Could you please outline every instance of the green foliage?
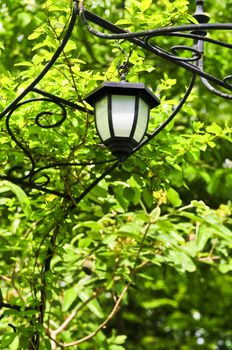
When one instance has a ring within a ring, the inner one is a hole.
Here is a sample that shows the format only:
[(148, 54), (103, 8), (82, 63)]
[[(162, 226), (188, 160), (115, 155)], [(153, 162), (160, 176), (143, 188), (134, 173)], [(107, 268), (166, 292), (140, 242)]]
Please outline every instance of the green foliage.
[[(208, 93), (199, 83), (175, 121), (153, 140), (116, 169), (91, 190), (77, 206), (75, 200), (108, 166), (101, 166), (50, 168), (35, 177), (34, 182), (40, 186), (49, 175), (51, 188), (69, 193), (72, 201), (61, 199), (52, 194), (24, 188), (5, 180), (0, 181), (0, 213), (1, 217), (0, 236), (0, 320), (0, 349), (16, 350), (33, 349), (35, 337), (40, 337), (39, 349), (78, 348), (82, 350), (121, 350), (125, 349), (188, 350), (202, 349), (207, 350), (231, 349), (231, 304), (232, 238), (231, 201), (232, 185), (231, 162), (231, 106), (227, 101)], [(117, 66), (129, 53), (131, 68), (127, 79), (132, 82), (141, 81), (151, 87), (160, 97), (161, 105), (152, 111), (148, 131), (153, 130), (169, 115), (180, 99), (190, 79), (189, 74), (124, 41), (108, 42), (91, 37), (83, 28), (78, 20), (70, 41), (54, 66), (36, 87), (84, 106), (83, 97), (104, 80), (118, 80)], [(65, 122), (53, 129), (40, 128), (35, 122), (36, 115), (43, 125), (55, 124), (62, 119), (62, 109), (48, 100), (22, 105), (12, 116), (7, 130), (5, 120), (1, 120), (0, 139), (1, 174), (6, 174), (10, 168), (18, 166), (18, 177), (30, 170), (28, 157), (8, 135), (9, 128), (40, 166), (62, 162), (81, 162), (110, 159), (111, 155), (101, 144), (96, 134), (92, 115), (68, 109)], [(7, 1), (2, 7), (0, 23), (1, 86), (0, 101), (1, 110), (19, 94), (41, 71), (61, 42), (70, 19), (71, 1)], [(102, 1), (86, 1), (87, 8), (129, 30), (140, 30), (192, 22), (192, 5), (184, 0)], [(207, 68), (218, 76), (231, 75), (227, 49), (220, 48), (220, 52), (206, 44), (208, 54)], [(221, 1), (208, 1), (213, 20), (228, 21), (228, 9)], [(178, 39), (157, 38), (157, 44), (170, 48)], [(231, 33), (216, 33), (216, 38), (229, 41)], [(37, 98), (37, 94), (31, 92), (27, 98)]]

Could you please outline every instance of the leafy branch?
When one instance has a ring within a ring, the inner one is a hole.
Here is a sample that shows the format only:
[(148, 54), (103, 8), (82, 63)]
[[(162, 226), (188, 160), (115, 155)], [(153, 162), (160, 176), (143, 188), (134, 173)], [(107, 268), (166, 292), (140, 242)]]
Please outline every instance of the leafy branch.
[(60, 346), (65, 348), (67, 347), (76, 346), (81, 344), (95, 337), (98, 332), (107, 326), (108, 323), (110, 322), (117, 312), (119, 308), (121, 302), (129, 287), (130, 283), (128, 283), (124, 288), (117, 300), (112, 310), (105, 320), (91, 333), (88, 335), (75, 341), (68, 343), (63, 343), (58, 341), (53, 338), (51, 338), (56, 344)]

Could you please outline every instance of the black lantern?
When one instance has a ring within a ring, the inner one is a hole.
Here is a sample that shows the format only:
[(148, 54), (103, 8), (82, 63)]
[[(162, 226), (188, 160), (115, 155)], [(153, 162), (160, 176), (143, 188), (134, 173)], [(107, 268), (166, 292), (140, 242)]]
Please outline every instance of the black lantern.
[(135, 147), (140, 144), (146, 132), (149, 120), (150, 109), (154, 108), (160, 103), (158, 98), (142, 83), (130, 83), (123, 81), (119, 82), (105, 82), (99, 87), (87, 96), (85, 100), (92, 106), (94, 107), (95, 113), (95, 122), (97, 131), (102, 141), (111, 151), (113, 155), (117, 156), (119, 160), (121, 160), (130, 154)]

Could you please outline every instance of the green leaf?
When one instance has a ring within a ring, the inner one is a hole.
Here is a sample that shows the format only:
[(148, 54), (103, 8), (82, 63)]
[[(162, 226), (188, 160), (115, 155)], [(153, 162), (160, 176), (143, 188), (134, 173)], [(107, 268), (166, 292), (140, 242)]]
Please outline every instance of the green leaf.
[(134, 239), (138, 239), (140, 237), (141, 227), (138, 223), (132, 222), (131, 223), (125, 224), (120, 227), (118, 232), (119, 232), (120, 235), (126, 234), (124, 235), (129, 236), (136, 238)]
[(14, 333), (10, 333), (3, 335), (2, 340), (1, 338), (0, 349), (6, 349), (6, 347), (10, 345), (14, 340), (17, 336), (17, 334), (15, 331)]
[(196, 18), (189, 14), (185, 17), (190, 21), (190, 22), (195, 24), (199, 24), (199, 23)]
[(98, 232), (103, 228), (102, 224), (99, 223), (95, 221), (91, 220), (92, 221), (85, 221), (79, 224), (80, 227), (85, 227), (89, 228)]
[(146, 188), (145, 188), (142, 193), (142, 196), (143, 200), (148, 208), (151, 208), (153, 203), (153, 197), (150, 191)]
[(45, 349), (48, 350), (52, 350), (52, 348), (50, 340), (46, 339), (44, 341), (45, 345)]
[(123, 194), (128, 201), (132, 201), (134, 197), (135, 193), (133, 189), (134, 188), (128, 187), (126, 187), (125, 189), (124, 187)]
[(160, 216), (161, 212), (161, 210), (159, 206), (158, 206), (154, 209), (153, 209), (149, 215), (150, 218), (150, 222), (153, 223), (157, 221)]
[(152, 0), (142, 0), (140, 6), (139, 6), (142, 12), (146, 11), (151, 5), (152, 4)]
[(64, 298), (63, 300), (62, 307), (64, 312), (68, 311), (70, 307), (78, 297), (77, 290), (76, 286), (75, 286), (66, 290), (64, 294)]
[(119, 345), (110, 345), (109, 348), (109, 350), (125, 350), (125, 348)]
[(134, 195), (133, 199), (132, 201), (134, 205), (136, 205), (140, 202), (141, 198), (141, 192), (137, 187), (133, 187)]
[(160, 298), (162, 299), (156, 298), (158, 299), (154, 299), (147, 301), (143, 302), (142, 305), (144, 307), (150, 309), (158, 308), (164, 306), (171, 306), (175, 308), (179, 305), (178, 304), (177, 301), (171, 299), (165, 298)]
[(213, 134), (217, 135), (221, 135), (222, 131), (222, 128), (218, 125), (215, 123), (211, 125), (207, 127), (206, 126), (206, 131)]
[(228, 263), (224, 262), (222, 262), (219, 266), (219, 270), (223, 273), (229, 273), (227, 272), (232, 271), (232, 258), (231, 260), (230, 258)]
[(127, 338), (127, 336), (125, 335), (120, 335), (116, 336), (116, 338), (114, 339), (114, 343), (117, 344), (124, 344)]
[(153, 281), (154, 280), (152, 276), (141, 273), (138, 274), (138, 275), (143, 278), (147, 280)]
[(128, 207), (129, 203), (129, 201), (125, 198), (123, 194), (123, 190), (122, 190), (118, 188), (116, 189), (115, 190), (115, 197), (121, 207), (126, 211)]
[(103, 243), (107, 245), (112, 247), (112, 245), (113, 247), (117, 238), (117, 235), (115, 234), (111, 234), (113, 235), (107, 235), (102, 241)]
[(212, 237), (212, 233), (209, 229), (209, 227), (203, 224), (204, 225), (200, 225), (196, 239), (196, 246), (198, 251), (202, 251), (204, 248), (209, 238)]
[(109, 188), (105, 187), (99, 185), (95, 187), (91, 192), (91, 193), (97, 197), (102, 198), (106, 198), (108, 194), (108, 189)]
[(132, 23), (132, 21), (128, 19), (121, 19), (119, 20), (114, 24), (119, 25), (131, 25)]
[(38, 31), (35, 31), (30, 35), (28, 37), (29, 40), (33, 40), (38, 38), (42, 35), (44, 35), (44, 32), (39, 30), (40, 31), (36, 30)]
[(190, 272), (194, 272), (196, 269), (196, 267), (194, 263), (190, 257), (185, 253), (182, 251), (174, 250), (174, 249), (169, 251), (168, 257), (178, 269), (178, 268), (183, 272), (187, 271)]
[[(87, 307), (89, 310), (99, 318), (103, 318), (104, 316), (104, 314), (100, 305), (96, 299), (94, 299), (89, 302), (88, 301)], [(89, 299), (93, 292), (91, 291), (87, 291), (81, 291), (79, 294), (79, 298), (84, 302), (85, 302)]]
[(172, 188), (169, 188), (167, 192), (167, 195), (169, 200), (174, 207), (178, 207), (182, 205), (182, 201), (179, 196), (178, 192)]
[(28, 217), (30, 216), (32, 212), (31, 209), (30, 202), (25, 192), (18, 186), (14, 184), (9, 181), (3, 180), (5, 181), (0, 182), (0, 193), (3, 192), (12, 191), (16, 196), (26, 216)]

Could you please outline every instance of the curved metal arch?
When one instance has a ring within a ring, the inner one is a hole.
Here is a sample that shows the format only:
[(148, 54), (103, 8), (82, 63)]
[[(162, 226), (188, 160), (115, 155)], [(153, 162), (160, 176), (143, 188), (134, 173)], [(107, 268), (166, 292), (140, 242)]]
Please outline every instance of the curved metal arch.
[[(44, 98), (32, 98), (19, 103), (15, 105), (11, 109), (9, 113), (7, 114), (6, 119), (6, 125), (7, 131), (11, 138), (23, 152), (29, 159), (31, 163), (31, 170), (27, 172), (24, 176), (21, 177), (21, 179), (26, 179), (31, 177), (34, 172), (36, 164), (36, 163), (30, 151), (29, 152), (29, 148), (25, 147), (12, 130), (11, 126), (10, 125), (10, 120), (14, 112), (20, 107), (29, 103), (38, 102), (50, 102), (54, 103), (60, 107), (62, 111), (62, 115), (61, 119), (57, 122), (52, 124), (53, 125), (45, 125), (40, 122), (40, 117), (43, 115), (50, 115), (54, 114), (51, 112), (47, 112), (47, 111), (39, 113), (35, 118), (35, 122), (39, 127), (44, 128), (53, 128), (58, 126), (62, 124), (66, 118), (67, 114), (65, 109), (61, 103), (57, 101), (54, 101), (48, 98), (42, 97)], [(7, 172), (10, 176), (15, 170), (19, 170), (21, 167), (17, 166), (12, 168)]]
[(183, 96), (178, 104), (174, 109), (170, 116), (162, 123), (150, 134), (148, 134), (146, 139), (139, 145), (134, 149), (134, 153), (135, 152), (146, 144), (152, 139), (158, 135), (175, 117), (179, 112), (187, 100), (191, 93), (195, 83), (196, 79), (196, 76), (197, 75), (193, 74), (190, 82)]
[(197, 65), (186, 62), (172, 55), (167, 51), (155, 45), (147, 44), (146, 42), (146, 47), (150, 52), (154, 53), (158, 56), (185, 69), (189, 71), (218, 85), (228, 90), (232, 91), (232, 87), (227, 85), (224, 81), (212, 75), (207, 73)]
[[(225, 98), (231, 100), (232, 100), (232, 94), (225, 93), (219, 90), (212, 86), (206, 78), (201, 77), (201, 80), (202, 82), (208, 89), (209, 90), (213, 93), (219, 96), (220, 97)], [(203, 61), (199, 61), (198, 64), (199, 67), (203, 66)], [(227, 85), (226, 80), (229, 77), (225, 77), (223, 80)]]
[(199, 32), (203, 30), (232, 30), (232, 23), (222, 23), (208, 24), (204, 23), (198, 24), (190, 24), (160, 28), (146, 30), (135, 32), (130, 32), (122, 30), (120, 33), (114, 34), (107, 34), (96, 30), (91, 26), (89, 24), (87, 20), (86, 14), (87, 12), (84, 7), (83, 2), (80, 2), (79, 9), (80, 16), (83, 24), (88, 31), (93, 35), (103, 39), (114, 40), (123, 39), (151, 37), (156, 36), (161, 36), (170, 33), (179, 32), (192, 31)]
[[(183, 97), (169, 117), (154, 130), (151, 134), (147, 134), (146, 137), (139, 146), (134, 149), (131, 155), (136, 152), (164, 129), (178, 113), (186, 101), (191, 92), (195, 82), (196, 76), (200, 76), (203, 82), (209, 90), (222, 97), (231, 99), (231, 95), (222, 92), (214, 88), (210, 83), (213, 83), (226, 89), (232, 91), (231, 74), (222, 80), (205, 72), (203, 66), (203, 57), (204, 47), (203, 43), (206, 42), (230, 49), (232, 48), (231, 44), (206, 37), (206, 32), (212, 30), (232, 30), (232, 23), (219, 24), (221, 23), (211, 24), (201, 23), (153, 29), (139, 32), (128, 32), (117, 26), (85, 10), (83, 6), (83, 1), (73, 0), (73, 6), (72, 15), (65, 35), (60, 45), (50, 60), (41, 72), (15, 100), (9, 105), (5, 109), (0, 115), (0, 119), (6, 116), (6, 126), (8, 133), (13, 140), (28, 158), (31, 164), (31, 169), (20, 178), (13, 176), (14, 171), (19, 171), (23, 170), (21, 166), (17, 166), (9, 170), (8, 175), (0, 175), (0, 179), (4, 179), (9, 180), (26, 188), (32, 188), (64, 198), (73, 201), (69, 194), (49, 188), (50, 180), (49, 175), (42, 173), (46, 170), (68, 167), (81, 167), (102, 165), (113, 162), (113, 164), (108, 168), (88, 186), (79, 196), (75, 198), (75, 205), (79, 203), (103, 178), (118, 166), (118, 162), (114, 159), (99, 161), (90, 160), (89, 162), (57, 162), (38, 167), (36, 167), (36, 162), (28, 148), (23, 145), (14, 134), (10, 125), (10, 119), (15, 110), (26, 103), (38, 101), (47, 101), (55, 103), (62, 109), (62, 116), (60, 120), (51, 125), (41, 123), (41, 118), (43, 114), (51, 115), (51, 112), (41, 112), (35, 119), (36, 124), (43, 128), (50, 128), (57, 127), (63, 123), (66, 118), (66, 107), (92, 114), (94, 112), (83, 105), (77, 104), (46, 92), (35, 87), (52, 67), (64, 49), (71, 35), (75, 25), (78, 13), (82, 19), (84, 25), (90, 33), (104, 39), (126, 39), (164, 59), (189, 71), (192, 73), (192, 78)], [(182, 45), (175, 46), (170, 49), (171, 53), (150, 42), (159, 36), (173, 36), (183, 38), (188, 38), (194, 41), (193, 47)], [(112, 34), (107, 34), (97, 31), (90, 26), (87, 19), (114, 33)], [(31, 99), (21, 102), (22, 100), (29, 92), (36, 92), (44, 97)], [(183, 58), (176, 55), (179, 50), (191, 51), (194, 55), (190, 58)], [(44, 181), (36, 183), (37, 179), (43, 177)], [(191, 31), (191, 33), (186, 33), (186, 31)], [(199, 8), (199, 3), (196, 2)]]
[(0, 120), (12, 109), (31, 91), (32, 91), (35, 86), (40, 82), (52, 67), (64, 49), (68, 41), (69, 40), (74, 28), (78, 14), (78, 0), (73, 0), (73, 9), (71, 19), (65, 35), (60, 45), (53, 55), (51, 59), (46, 65), (44, 68), (38, 75), (28, 86), (20, 95), (16, 97), (14, 101), (4, 109), (4, 110), (0, 115)]
[[(110, 40), (117, 39), (125, 39), (153, 53), (157, 56), (183, 68), (186, 70), (191, 72), (210, 82), (215, 84), (227, 90), (232, 91), (232, 86), (225, 83), (224, 79), (220, 79), (212, 75), (207, 73), (202, 69), (201, 69), (195, 64), (191, 64), (189, 60), (178, 58), (167, 51), (155, 45), (147, 43), (153, 38), (163, 36), (173, 36), (184, 37), (192, 39), (196, 42), (199, 41), (205, 42), (204, 41), (231, 49), (232, 45), (227, 43), (205, 37), (207, 30), (232, 30), (232, 23), (226, 23), (222, 24), (218, 23), (214, 24), (201, 23), (167, 27), (141, 31), (139, 32), (129, 32), (98, 16), (90, 12), (84, 8), (83, 1), (81, 1), (79, 7), (80, 14), (83, 24), (90, 33), (104, 39)], [(96, 24), (105, 29), (109, 30), (112, 34), (107, 34), (97, 31), (89, 25), (88, 20)], [(191, 33), (183, 33), (186, 31), (191, 31)], [(197, 17), (197, 13), (194, 15)], [(193, 47), (195, 49), (195, 43)]]
[[(152, 49), (154, 49), (165, 57), (169, 57), (168, 58), (173, 60), (174, 61), (178, 61), (190, 63), (188, 62), (194, 62), (198, 61), (202, 57), (202, 53), (198, 50), (192, 47), (187, 46), (183, 45), (174, 46), (169, 50), (173, 53), (171, 53), (155, 45), (150, 44), (149, 41), (150, 38), (147, 38), (145, 41), (148, 47)], [(192, 57), (188, 58), (179, 57), (178, 54), (177, 56), (178, 51), (189, 51), (193, 53)]]
[[(202, 82), (208, 90), (220, 97), (232, 100), (232, 94), (229, 94), (224, 92), (217, 89), (211, 84), (210, 83), (207, 78), (201, 76), (201, 80)], [(228, 75), (230, 76), (226, 76), (223, 80), (224, 84), (226, 85), (228, 90), (232, 90), (232, 85), (229, 83), (227, 82), (230, 81), (232, 79), (232, 75)], [(203, 55), (198, 61), (196, 64), (202, 73), (204, 70), (204, 66)], [(204, 51), (204, 42), (200, 41), (199, 42), (203, 49)]]
[[(10, 124), (10, 119), (13, 113), (21, 106), (31, 102), (42, 101), (52, 102), (58, 105), (62, 110), (62, 117), (60, 121), (52, 125), (43, 125), (40, 121), (41, 116), (45, 114), (50, 115), (53, 113), (49, 112), (41, 112), (35, 119), (37, 125), (44, 128), (51, 128), (56, 127), (63, 123), (66, 118), (66, 113), (65, 106), (93, 115), (93, 111), (80, 105), (69, 101), (36, 88), (36, 86), (45, 76), (52, 67), (64, 49), (69, 40), (74, 28), (78, 14), (78, 0), (73, 0), (73, 4), (72, 15), (65, 35), (60, 45), (44, 68), (32, 82), (27, 87), (24, 91), (13, 100), (0, 114), (0, 120), (6, 116), (6, 128), (9, 135), (26, 156), (29, 160), (30, 168), (25, 171), (21, 165), (15, 166), (8, 170), (7, 175), (0, 175), (0, 179), (10, 181), (19, 185), (25, 188), (35, 189), (70, 200), (70, 196), (64, 192), (62, 192), (48, 188), (50, 181), (50, 177), (45, 174), (41, 174), (45, 180), (43, 183), (37, 184), (35, 178), (39, 173), (47, 169), (56, 168), (62, 169), (62, 167), (69, 166), (82, 167), (92, 165), (99, 165), (115, 161), (115, 159), (107, 160), (101, 162), (92, 160), (89, 162), (76, 162), (72, 163), (68, 162), (63, 162), (51, 164), (37, 168), (36, 167), (36, 162), (28, 148), (22, 144), (12, 130)], [(31, 92), (38, 93), (45, 97), (39, 98), (32, 98), (21, 102), (25, 96)], [(13, 174), (17, 171), (22, 173), (20, 177)]]
[[(47, 165), (38, 167), (34, 158), (28, 147), (24, 146), (12, 129), (10, 122), (13, 113), (22, 106), (29, 103), (40, 102), (44, 102), (55, 103), (61, 110), (61, 118), (57, 122), (50, 124), (43, 124), (39, 119), (44, 115), (52, 115), (55, 113), (46, 111), (40, 113), (35, 116), (35, 124), (42, 128), (47, 129), (59, 127), (66, 119), (67, 113), (65, 108), (61, 102), (63, 99), (50, 99), (51, 94), (48, 93), (49, 97), (32, 98), (21, 102), (12, 107), (6, 118), (6, 129), (11, 138), (29, 160), (29, 165), (25, 163), (28, 169), (24, 169), (22, 165), (15, 166), (9, 169), (6, 176), (4, 175), (0, 175), (0, 179), (9, 180), (17, 184), (20, 184), (24, 187), (30, 187), (47, 193), (51, 193), (64, 198), (69, 198), (65, 193), (66, 192), (54, 191), (48, 187), (51, 180), (49, 175), (42, 173), (46, 170), (51, 169), (61, 169), (65, 167), (79, 167), (83, 168), (89, 166), (93, 166), (103, 165), (109, 163), (116, 162), (116, 157), (108, 160), (100, 161), (91, 159), (90, 161), (82, 162), (64, 162), (64, 161), (47, 164)], [(17, 172), (17, 176), (13, 176), (15, 172)], [(43, 181), (37, 181), (43, 177)], [(73, 105), (79, 108), (79, 105)], [(18, 176), (21, 171), (21, 177)], [(73, 107), (72, 102), (70, 107)], [(36, 89), (32, 90), (36, 92)]]
[[(188, 38), (196, 40), (200, 40), (206, 42), (207, 42), (220, 46), (227, 48), (232, 49), (232, 44), (227, 43), (217, 40), (210, 38), (206, 36), (191, 33), (173, 32), (171, 33), (167, 33), (162, 36), (173, 36), (183, 38)], [(155, 37), (157, 36), (153, 36), (153, 38)]]

